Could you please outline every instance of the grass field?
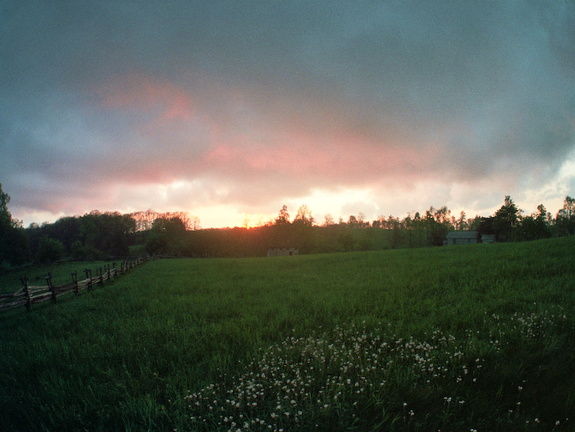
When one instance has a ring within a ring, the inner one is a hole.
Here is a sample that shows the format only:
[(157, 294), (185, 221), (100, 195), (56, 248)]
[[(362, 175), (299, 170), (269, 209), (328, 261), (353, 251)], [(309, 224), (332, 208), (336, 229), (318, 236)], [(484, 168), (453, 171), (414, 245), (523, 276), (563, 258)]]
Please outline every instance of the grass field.
[(120, 260), (115, 263), (105, 261), (72, 261), (66, 262), (56, 263), (49, 265), (36, 266), (19, 270), (11, 271), (0, 275), (0, 294), (10, 294), (22, 287), (20, 276), (28, 276), (30, 285), (46, 285), (45, 277), (50, 272), (54, 285), (62, 285), (72, 282), (71, 273), (76, 272), (79, 280), (86, 278), (84, 271), (86, 269), (91, 269), (94, 277), (99, 267), (115, 264), (117, 268), (120, 268)]
[(24, 308), (0, 314), (0, 430), (5, 431), (237, 431), (554, 431), (575, 431), (575, 237), (524, 243), (270, 258), (157, 260), (147, 263), (105, 286), (38, 307), (28, 314)]

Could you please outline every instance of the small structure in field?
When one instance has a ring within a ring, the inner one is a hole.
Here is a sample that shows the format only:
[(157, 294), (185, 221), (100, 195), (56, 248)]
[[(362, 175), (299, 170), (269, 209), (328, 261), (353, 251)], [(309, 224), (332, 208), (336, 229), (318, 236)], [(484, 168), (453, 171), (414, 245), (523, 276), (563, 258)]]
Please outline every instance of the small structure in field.
[(444, 245), (454, 245), (475, 244), (481, 242), (481, 235), (476, 231), (452, 231), (447, 234), (446, 240), (444, 241)]
[(482, 234), (481, 237), (481, 243), (494, 243), (496, 242), (495, 235), (496, 234)]
[(298, 255), (300, 250), (296, 247), (272, 247), (267, 250), (267, 255), (268, 257), (277, 256), (287, 256)]

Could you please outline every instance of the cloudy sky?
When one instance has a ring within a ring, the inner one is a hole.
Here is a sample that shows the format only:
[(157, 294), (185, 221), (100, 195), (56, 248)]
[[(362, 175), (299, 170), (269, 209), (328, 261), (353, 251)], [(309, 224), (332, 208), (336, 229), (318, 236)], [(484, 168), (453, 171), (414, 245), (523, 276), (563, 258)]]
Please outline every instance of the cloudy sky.
[(541, 203), (556, 214), (566, 195), (575, 196), (575, 4), (572, 0), (508, 1), (355, 1), (289, 0), (229, 1), (3, 0), (0, 4), (0, 184), (11, 197), (10, 212), (25, 223), (52, 221), (63, 215), (80, 215), (92, 210), (129, 212), (141, 210), (188, 211), (199, 218), (203, 227), (241, 226), (247, 221), (254, 225), (275, 216), (284, 203), (293, 217), (301, 204), (306, 204), (320, 222), (328, 212), (336, 219), (362, 212), (368, 220), (384, 214), (405, 217), (407, 213), (447, 205), (455, 214), (464, 209), (469, 216), (492, 214), (509, 194), (528, 215)]

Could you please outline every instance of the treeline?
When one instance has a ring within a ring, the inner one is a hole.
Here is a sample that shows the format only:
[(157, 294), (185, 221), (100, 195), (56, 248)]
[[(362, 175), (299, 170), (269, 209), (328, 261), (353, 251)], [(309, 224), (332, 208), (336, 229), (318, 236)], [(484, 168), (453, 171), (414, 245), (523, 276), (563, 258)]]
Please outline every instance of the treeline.
[(575, 199), (567, 196), (562, 207), (555, 216), (551, 214), (540, 204), (535, 212), (528, 215), (518, 208), (509, 196), (505, 197), (503, 205), (492, 216), (467, 218), (465, 211), (456, 216), (445, 206), (437, 209), (432, 207), (421, 213), (409, 214), (403, 219), (392, 216), (383, 216), (368, 222), (361, 213), (336, 222), (329, 214), (320, 222), (315, 220), (310, 209), (305, 205), (300, 206), (295, 217), (291, 219), (286, 206), (279, 210), (277, 217), (263, 226), (250, 228), (200, 229), (199, 219), (184, 212), (159, 213), (150, 210), (126, 214), (93, 211), (82, 216), (64, 217), (53, 223), (32, 224), (25, 229), (19, 221), (13, 219), (8, 209), (9, 195), (3, 192), (0, 183), (0, 266), (7, 264), (17, 266), (31, 262), (39, 263), (56, 261), (66, 258), (77, 260), (117, 258), (143, 254), (171, 256), (204, 257), (236, 257), (265, 256), (269, 247), (298, 247), (301, 254), (425, 247), (443, 245), (448, 232), (455, 230), (471, 230), (494, 235), (497, 241), (523, 241), (575, 234)]
[(423, 213), (418, 212), (401, 219), (393, 216), (383, 217), (367, 222), (362, 214), (349, 216), (347, 221), (340, 219), (337, 223), (328, 214), (320, 225), (316, 222), (306, 205), (300, 207), (295, 218), (291, 220), (286, 206), (282, 207), (275, 220), (257, 228), (239, 228), (187, 231), (175, 220), (158, 222), (150, 230), (145, 250), (151, 254), (162, 254), (174, 256), (211, 257), (231, 257), (264, 256), (269, 247), (298, 247), (301, 254), (439, 246), (443, 245), (449, 231), (460, 230), (470, 230), (493, 235), (498, 242), (525, 241), (575, 234), (575, 199), (566, 196), (562, 209), (554, 216), (547, 212), (543, 205), (539, 205), (536, 212), (527, 215), (515, 205), (510, 196), (506, 196), (503, 205), (492, 216), (467, 218), (464, 211), (455, 217), (447, 207), (431, 208)]
[[(131, 247), (144, 244), (148, 239), (153, 227), (156, 231), (165, 221), (175, 220), (184, 232), (199, 228), (199, 218), (190, 216), (185, 212), (167, 212), (161, 213), (149, 210), (127, 214), (121, 214), (117, 212), (105, 212), (93, 211), (82, 216), (64, 217), (51, 224), (45, 223), (40, 226), (36, 224), (32, 224), (25, 230), (31, 258), (37, 262), (45, 262), (56, 261), (66, 257), (76, 260), (97, 259), (106, 259), (112, 257), (129, 257)], [(139, 253), (145, 252), (140, 248)]]
[(22, 227), (22, 222), (14, 219), (8, 209), (10, 196), (2, 190), (0, 183), (0, 269), (3, 265), (20, 266), (27, 263), (48, 263), (64, 259), (85, 260), (123, 258), (133, 255), (146, 254), (143, 245), (147, 242), (153, 227), (160, 227), (163, 221), (176, 220), (185, 232), (199, 228), (199, 219), (184, 212), (172, 212), (160, 213), (150, 210), (127, 214), (93, 211), (82, 216), (62, 217), (53, 223), (33, 224), (26, 228)]

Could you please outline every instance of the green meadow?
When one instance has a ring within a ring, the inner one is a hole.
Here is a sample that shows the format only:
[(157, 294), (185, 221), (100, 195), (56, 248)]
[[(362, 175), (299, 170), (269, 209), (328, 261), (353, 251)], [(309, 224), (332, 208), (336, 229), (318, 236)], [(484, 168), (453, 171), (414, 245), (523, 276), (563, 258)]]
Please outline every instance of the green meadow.
[[(575, 236), (533, 242), (265, 258), (219, 259), (176, 259), (151, 261), (90, 292), (62, 297), (56, 304), (45, 303), (0, 314), (0, 431), (489, 431), (575, 431)], [(15, 274), (3, 276), (3, 291), (17, 279)]]
[(9, 271), (0, 276), (0, 294), (11, 294), (18, 290), (22, 285), (20, 277), (24, 276), (28, 277), (30, 286), (46, 286), (46, 277), (50, 272), (54, 285), (63, 285), (72, 282), (71, 272), (76, 272), (78, 280), (86, 279), (85, 269), (90, 269), (92, 272), (92, 276), (96, 276), (98, 268), (105, 269), (105, 265), (114, 265), (119, 269), (121, 264), (120, 260), (114, 263), (106, 261), (97, 261), (77, 262), (72, 261), (68, 262), (55, 263), (50, 265), (39, 265), (16, 271)]

